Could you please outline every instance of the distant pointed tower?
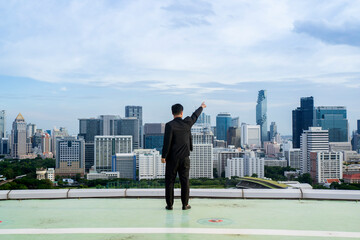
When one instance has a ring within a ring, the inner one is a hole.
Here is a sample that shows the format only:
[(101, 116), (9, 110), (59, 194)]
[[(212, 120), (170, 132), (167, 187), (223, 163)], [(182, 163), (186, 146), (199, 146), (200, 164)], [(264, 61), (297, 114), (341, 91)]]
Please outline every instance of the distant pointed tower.
[(267, 97), (266, 90), (260, 90), (258, 93), (258, 98), (256, 108), (256, 121), (257, 125), (260, 125), (261, 133), (261, 143), (263, 144), (264, 141), (268, 141), (267, 119)]
[(28, 154), (27, 149), (27, 137), (26, 133), (27, 125), (23, 117), (20, 112), (13, 123), (11, 134), (11, 156), (14, 158), (20, 158), (20, 156)]

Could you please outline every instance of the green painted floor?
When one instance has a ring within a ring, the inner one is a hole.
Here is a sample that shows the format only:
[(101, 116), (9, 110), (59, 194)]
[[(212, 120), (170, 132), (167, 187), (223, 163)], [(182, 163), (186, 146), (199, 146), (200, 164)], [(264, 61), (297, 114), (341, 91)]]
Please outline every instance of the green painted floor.
[[(350, 232), (360, 232), (360, 203), (352, 201), (259, 200), (213, 199), (191, 199), (192, 210), (182, 211), (180, 200), (176, 200), (173, 211), (164, 210), (165, 201), (161, 199), (126, 199), (85, 199), (0, 201), (0, 229), (24, 229), (81, 228), (183, 228), (262, 229), (295, 230), (331, 231)], [(0, 235), (0, 240), (11, 239), (152, 239), (296, 239), (320, 239), (315, 237), (264, 236), (197, 234), (144, 234), (140, 233), (122, 234), (84, 234), (20, 235), (16, 234), (8, 235)], [(209, 222), (210, 219), (219, 219), (223, 222), (215, 223)]]

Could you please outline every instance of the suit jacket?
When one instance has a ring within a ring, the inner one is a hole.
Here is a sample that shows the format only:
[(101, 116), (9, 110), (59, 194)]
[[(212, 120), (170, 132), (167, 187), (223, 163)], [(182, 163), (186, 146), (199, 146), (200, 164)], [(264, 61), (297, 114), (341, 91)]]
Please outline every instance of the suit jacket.
[(179, 117), (174, 119), (166, 124), (165, 127), (164, 142), (162, 152), (162, 158), (166, 158), (167, 162), (172, 159), (182, 159), (186, 157), (190, 156), (190, 151), (192, 151), (193, 147), (192, 145), (191, 128), (197, 120), (203, 109), (204, 108), (200, 107), (190, 116), (192, 117), (187, 117), (183, 119)]

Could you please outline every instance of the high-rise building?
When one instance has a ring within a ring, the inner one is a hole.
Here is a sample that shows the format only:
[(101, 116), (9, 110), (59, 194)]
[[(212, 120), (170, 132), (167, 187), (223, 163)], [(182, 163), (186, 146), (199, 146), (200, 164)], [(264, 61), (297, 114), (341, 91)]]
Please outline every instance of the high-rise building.
[(90, 170), (94, 165), (95, 164), (94, 159), (94, 149), (95, 147), (94, 142), (85, 142), (85, 171), (87, 172), (91, 171)]
[(277, 126), (275, 122), (271, 122), (270, 129), (270, 136), (269, 141), (274, 141), (274, 140), (276, 137), (277, 132), (278, 134), (277, 130)]
[(127, 118), (123, 118), (116, 121), (116, 128), (115, 126), (116, 131), (115, 135), (131, 135), (132, 137), (133, 149), (139, 149), (141, 144), (140, 143), (139, 119), (135, 117), (125, 117)]
[(293, 139), (293, 147), (296, 148), (300, 148), (300, 137), (304, 130), (308, 130), (309, 128), (313, 126), (314, 112), (314, 100), (312, 96), (310, 97), (305, 97), (301, 98), (300, 103), (300, 107), (299, 107), (292, 112), (292, 117)]
[(37, 132), (37, 128), (36, 124), (32, 124), (30, 123), (28, 124), (27, 125), (27, 130), (26, 128), (27, 134), (27, 138), (29, 138), (33, 137), (36, 132)]
[(24, 117), (23, 117), (20, 112), (14, 121), (12, 126), (11, 137), (11, 156), (14, 158), (20, 158), (24, 155), (26, 155), (29, 153), (29, 149), (27, 141), (26, 132), (26, 128), (27, 126)]
[(241, 131), (240, 127), (229, 127), (227, 135), (227, 141), (228, 145), (232, 145), (236, 147), (237, 148), (241, 146)]
[(65, 176), (75, 176), (79, 174), (84, 177), (85, 169), (85, 143), (83, 139), (77, 139), (74, 137), (66, 137), (62, 139), (57, 139), (56, 145), (57, 145), (56, 167), (55, 170), (56, 175)]
[(7, 138), (0, 138), (0, 155), (5, 155), (10, 154), (10, 146), (9, 139)]
[(292, 168), (299, 169), (300, 171), (301, 167), (301, 149), (300, 149), (293, 148), (286, 151), (285, 150), (285, 155), (286, 159), (288, 162), (288, 166), (290, 166)]
[(54, 128), (52, 132), (51, 139), (52, 146), (51, 147), (51, 152), (52, 152), (54, 157), (56, 158), (56, 143), (57, 139), (60, 139), (69, 136), (68, 132), (65, 127), (60, 127), (60, 129), (58, 129)]
[(89, 143), (93, 143), (95, 138), (95, 136), (102, 135), (103, 135), (100, 131), (100, 123), (101, 123), (100, 119), (90, 118), (88, 119), (79, 119), (79, 135), (77, 136), (80, 136), (84, 138), (85, 142)]
[(216, 118), (216, 134), (217, 140), (222, 140), (226, 141), (227, 139), (227, 132), (232, 123), (232, 119), (230, 113), (219, 113)]
[(0, 139), (3, 138), (7, 137), (6, 136), (6, 114), (5, 110), (1, 110), (0, 113)]
[(120, 116), (114, 115), (100, 115), (99, 120), (100, 118), (100, 135), (116, 135), (115, 124), (116, 126), (116, 120), (120, 120)]
[(198, 119), (195, 124), (197, 125), (201, 125), (205, 127), (209, 127), (211, 126), (211, 122), (210, 115), (208, 115), (203, 112), (204, 113), (201, 113)]
[(95, 136), (94, 158), (94, 162), (95, 170), (99, 173), (103, 171), (107, 172), (111, 171), (112, 161), (112, 156), (118, 153), (132, 153), (132, 136)]
[(142, 106), (125, 106), (125, 117), (136, 117), (139, 121), (139, 127), (140, 143), (139, 147), (142, 148), (143, 146), (143, 119)]
[(217, 171), (220, 177), (225, 177), (225, 173), (227, 165), (227, 159), (238, 158), (242, 156), (244, 154), (236, 149), (225, 148), (223, 149), (216, 149), (215, 156), (214, 158), (217, 160), (214, 165), (216, 165)]
[(250, 152), (246, 152), (243, 158), (237, 158), (239, 157), (231, 158), (227, 159), (227, 164), (225, 172), (225, 177), (230, 178), (234, 176), (242, 177), (247, 176), (251, 176), (254, 174), (256, 174), (258, 178), (264, 178), (264, 160), (265, 159), (256, 157), (254, 152), (252, 151)]
[(146, 153), (140, 153), (138, 158), (139, 160), (139, 180), (146, 179), (158, 179), (165, 178), (165, 164), (161, 163), (161, 156), (160, 152), (153, 149)]
[(315, 108), (315, 110), (313, 126), (318, 127), (322, 127), (323, 130), (329, 130), (329, 142), (349, 142), (348, 131), (348, 124), (346, 107), (338, 106), (329, 106), (327, 107), (321, 106)]
[(42, 136), (41, 141), (42, 139), (41, 144), (41, 149), (43, 154), (47, 154), (51, 152), (51, 136), (46, 132), (47, 133), (43, 133)]
[(213, 133), (207, 128), (205, 128), (201, 131), (193, 127), (192, 132), (193, 151), (190, 154), (190, 178), (213, 178), (213, 143), (212, 145), (213, 137)]
[(321, 127), (310, 127), (309, 130), (304, 130), (303, 134), (301, 136), (301, 142), (300, 146), (301, 152), (301, 169), (302, 173), (309, 173), (310, 171), (310, 152), (323, 151), (328, 151), (329, 149), (329, 134), (328, 130), (322, 130)]
[(259, 125), (251, 125), (245, 124), (243, 123), (241, 127), (241, 144), (243, 148), (260, 148), (261, 146), (261, 129)]
[(267, 121), (267, 95), (266, 90), (261, 90), (258, 92), (258, 96), (256, 108), (256, 124), (260, 126), (261, 134), (261, 143), (265, 142), (263, 141), (268, 141), (267, 136), (268, 138)]
[(358, 120), (357, 121), (357, 133), (360, 134), (360, 119)]
[(111, 166), (112, 168), (112, 172), (119, 172), (120, 174), (120, 178), (131, 179), (136, 180), (136, 155), (133, 153), (116, 153), (112, 158), (112, 162)]
[(232, 118), (232, 121), (231, 126), (236, 128), (240, 128), (240, 121), (239, 117), (234, 117), (236, 118)]
[(165, 124), (163, 123), (146, 123), (144, 126), (144, 137), (145, 143), (144, 148), (147, 149), (155, 149), (161, 153), (162, 153), (163, 141), (164, 140)]
[(315, 183), (319, 184), (328, 182), (325, 180), (334, 179), (343, 179), (343, 153), (341, 152), (317, 151), (319, 152), (310, 152), (310, 174)]

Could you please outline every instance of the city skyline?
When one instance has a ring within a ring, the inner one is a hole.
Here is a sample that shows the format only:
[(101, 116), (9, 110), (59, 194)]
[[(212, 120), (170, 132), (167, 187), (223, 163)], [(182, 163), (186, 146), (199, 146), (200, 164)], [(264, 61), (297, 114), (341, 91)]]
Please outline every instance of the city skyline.
[(170, 105), (179, 102), (184, 105), (186, 115), (190, 114), (202, 101), (206, 101), (209, 107), (206, 113), (212, 116), (212, 126), (217, 113), (226, 112), (249, 124), (255, 124), (256, 95), (259, 90), (266, 89), (268, 94), (268, 123), (273, 121), (277, 123), (279, 134), (291, 135), (291, 111), (298, 106), (300, 97), (314, 96), (316, 106), (346, 106), (351, 131), (356, 128), (356, 120), (360, 118), (360, 109), (356, 102), (360, 86), (359, 12), (360, 3), (352, 1), (317, 2), (311, 1), (253, 1), (249, 2), (227, 1), (219, 3), (207, 1), (160, 1), (155, 3), (143, 1), (79, 1), (45, 2), (35, 1), (30, 3), (22, 2), (0, 2), (0, 13), (3, 20), (0, 24), (0, 82), (2, 91), (0, 108), (7, 111), (7, 129), (20, 111), (28, 121), (46, 129), (63, 126), (68, 128), (71, 135), (78, 132), (77, 119), (108, 114), (125, 116), (123, 109), (126, 105), (143, 106), (144, 123), (171, 121)]

